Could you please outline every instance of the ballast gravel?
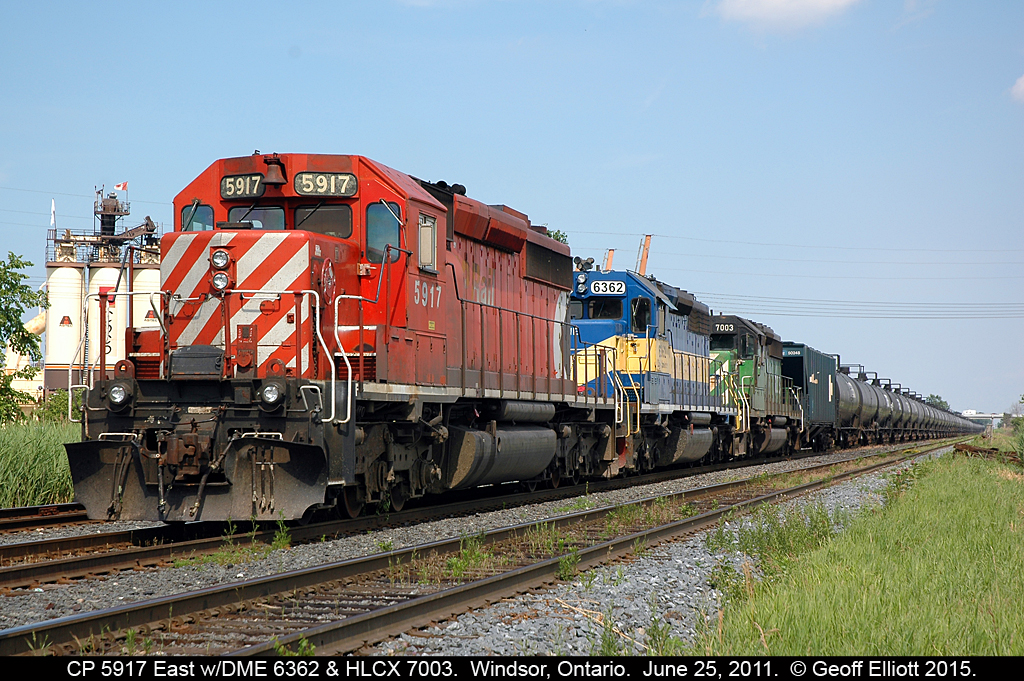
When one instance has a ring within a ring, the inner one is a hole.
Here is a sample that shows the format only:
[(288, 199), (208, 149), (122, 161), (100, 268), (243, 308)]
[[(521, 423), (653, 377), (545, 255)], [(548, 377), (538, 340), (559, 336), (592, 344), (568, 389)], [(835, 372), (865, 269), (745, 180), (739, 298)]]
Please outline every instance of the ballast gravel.
[(90, 534), (129, 531), (157, 526), (162, 523), (134, 521), (116, 521), (114, 522), (93, 522), (69, 525), (57, 525), (18, 532), (0, 534), (0, 546), (31, 541), (38, 541), (81, 536)]
[[(751, 559), (738, 552), (711, 552), (706, 546), (706, 530), (683, 541), (662, 544), (637, 557), (583, 573), (572, 583), (559, 583), (544, 591), (520, 595), (424, 629), (408, 633), (360, 652), (372, 655), (608, 655), (610, 645), (620, 652), (636, 654), (646, 653), (646, 634), (651, 625), (669, 625), (672, 637), (692, 642), (699, 617), (713, 617), (722, 604), (723, 595), (708, 584), (714, 568), (724, 561), (740, 573)], [(882, 492), (893, 472), (910, 467), (910, 462), (848, 481), (780, 504), (781, 508), (821, 503), (830, 515), (841, 509), (851, 514), (882, 503)], [(724, 527), (735, 536), (740, 526), (751, 521), (742, 516)]]
[[(614, 616), (623, 631), (641, 636), (650, 619), (650, 596), (657, 593), (657, 607), (678, 637), (692, 630), (697, 613), (716, 606), (719, 596), (706, 586), (707, 574), (718, 559), (705, 552), (702, 539), (661, 546), (643, 558), (595, 571), (570, 585), (560, 585), (543, 594), (531, 594), (467, 614), (440, 627), (378, 646), (374, 651), (380, 654), (590, 654), (596, 625), (593, 618), (607, 603), (616, 603)], [(395, 528), (272, 551), (266, 558), (237, 564), (203, 564), (120, 572), (111, 576), (9, 591), (0, 601), (0, 630), (168, 595), (335, 562), (452, 537), (471, 536), (487, 530), (563, 515), (572, 500), (562, 500)], [(702, 474), (676, 480), (589, 495), (589, 500), (596, 506), (612, 505), (762, 474), (784, 472), (811, 465), (850, 458), (851, 452), (837, 452), (816, 457)], [(854, 508), (877, 497), (866, 492), (868, 477), (826, 490), (825, 496), (842, 494), (836, 504)], [(40, 539), (41, 532), (10, 534), (24, 541)], [(96, 531), (93, 525), (69, 527), (68, 532)], [(872, 490), (885, 485), (882, 475), (875, 475)]]

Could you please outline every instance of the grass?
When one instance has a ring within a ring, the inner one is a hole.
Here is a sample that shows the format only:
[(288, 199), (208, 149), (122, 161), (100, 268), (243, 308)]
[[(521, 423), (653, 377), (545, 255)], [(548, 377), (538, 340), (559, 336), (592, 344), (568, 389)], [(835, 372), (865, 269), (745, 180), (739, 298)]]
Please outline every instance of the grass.
[(485, 564), (492, 557), (490, 552), (484, 545), (484, 535), (472, 536), (474, 537), (463, 537), (460, 541), (460, 551), (446, 560), (446, 573), (453, 581), (462, 581), (468, 571), (479, 568)]
[(259, 528), (255, 520), (252, 521), (247, 543), (240, 544), (235, 542), (234, 536), (237, 532), (237, 528), (234, 522), (229, 519), (224, 535), (224, 546), (216, 551), (200, 555), (192, 555), (174, 560), (172, 564), (175, 567), (210, 564), (216, 564), (221, 566), (240, 564), (252, 561), (264, 559), (274, 551), (290, 548), (292, 539), (283, 517), (277, 521), (277, 528), (270, 544), (265, 544), (255, 539)]
[(1024, 427), (1017, 428), (1016, 430), (1008, 427), (993, 430), (991, 438), (987, 438), (980, 436), (973, 439), (968, 443), (974, 446), (985, 448), (994, 447), (1006, 452), (1014, 452), (1019, 456), (1024, 457)]
[(67, 457), (63, 444), (67, 442), (77, 442), (80, 438), (80, 425), (69, 423), (26, 422), (22, 423), (7, 423), (0, 427), (0, 507), (30, 506), (54, 503), (66, 503), (73, 500), (74, 494)]
[(825, 531), (825, 519), (813, 512), (804, 523), (803, 540), (790, 544), (780, 538), (790, 530), (766, 531), (766, 536), (739, 537), (743, 550), (765, 552), (769, 560), (758, 561), (767, 578), (759, 581), (746, 574), (738, 578), (742, 595), (729, 601), (717, 622), (705, 624), (693, 652), (700, 654), (729, 655), (1018, 655), (1024, 654), (1024, 618), (1020, 617), (1019, 604), (1024, 601), (1024, 583), (1019, 566), (1024, 565), (1024, 477), (1020, 470), (991, 461), (948, 456), (916, 466), (913, 472), (892, 477), (886, 505), (850, 521), (846, 531), (812, 548)]

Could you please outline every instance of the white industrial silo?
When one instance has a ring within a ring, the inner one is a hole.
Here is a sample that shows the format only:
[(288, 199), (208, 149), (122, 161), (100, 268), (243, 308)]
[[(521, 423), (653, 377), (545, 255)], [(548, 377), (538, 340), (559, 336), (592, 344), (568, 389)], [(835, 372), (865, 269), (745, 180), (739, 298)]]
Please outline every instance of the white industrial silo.
[(47, 292), (50, 305), (47, 311), (45, 333), (45, 365), (48, 373), (52, 371), (67, 371), (82, 338), (82, 302), (84, 295), (84, 267), (70, 265), (47, 267)]
[[(152, 296), (152, 304), (149, 292), (160, 291), (160, 270), (157, 266), (144, 268), (136, 265), (133, 275), (133, 289), (134, 293), (133, 314), (133, 328), (137, 330), (148, 330), (159, 329), (160, 295)], [(155, 304), (156, 311), (152, 310)]]
[[(113, 291), (118, 279), (119, 267), (95, 267), (90, 270), (87, 331), (88, 335), (88, 359), (90, 366), (94, 364), (98, 367), (100, 339), (101, 335), (98, 293), (102, 290)], [(108, 298), (108, 304), (106, 324), (106, 364), (109, 371), (117, 361), (125, 358), (125, 333), (127, 326), (127, 296), (119, 296)], [(128, 292), (127, 272), (125, 272), (118, 288), (119, 292)]]

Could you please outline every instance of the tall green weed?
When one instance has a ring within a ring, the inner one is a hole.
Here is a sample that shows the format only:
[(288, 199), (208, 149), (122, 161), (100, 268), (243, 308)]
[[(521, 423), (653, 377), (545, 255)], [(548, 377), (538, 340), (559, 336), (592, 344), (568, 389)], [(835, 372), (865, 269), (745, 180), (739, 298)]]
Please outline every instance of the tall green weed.
[(65, 503), (73, 500), (74, 494), (67, 456), (63, 444), (67, 442), (77, 442), (80, 438), (80, 425), (71, 423), (31, 422), (19, 422), (0, 425), (0, 507), (30, 506), (54, 503)]
[(938, 655), (1024, 655), (1024, 618), (1020, 618), (1020, 603), (1024, 602), (1024, 585), (1019, 567), (1024, 564), (1024, 477), (1016, 469), (978, 458), (945, 457), (892, 479), (888, 503), (851, 521), (845, 531), (794, 561), (785, 561), (788, 569), (774, 579), (757, 583), (745, 599), (727, 603), (718, 622), (707, 622), (693, 653), (722, 655)]

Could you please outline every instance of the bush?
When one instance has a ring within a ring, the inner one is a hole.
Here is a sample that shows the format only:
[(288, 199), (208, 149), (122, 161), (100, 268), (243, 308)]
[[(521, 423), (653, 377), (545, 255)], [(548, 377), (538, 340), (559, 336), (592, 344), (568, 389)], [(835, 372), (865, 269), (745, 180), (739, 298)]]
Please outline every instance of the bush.
[[(49, 423), (68, 423), (68, 390), (60, 389), (47, 395), (36, 409), (34, 415), (37, 420)], [(75, 395), (74, 407), (77, 412), (82, 407), (82, 391), (78, 391)]]

